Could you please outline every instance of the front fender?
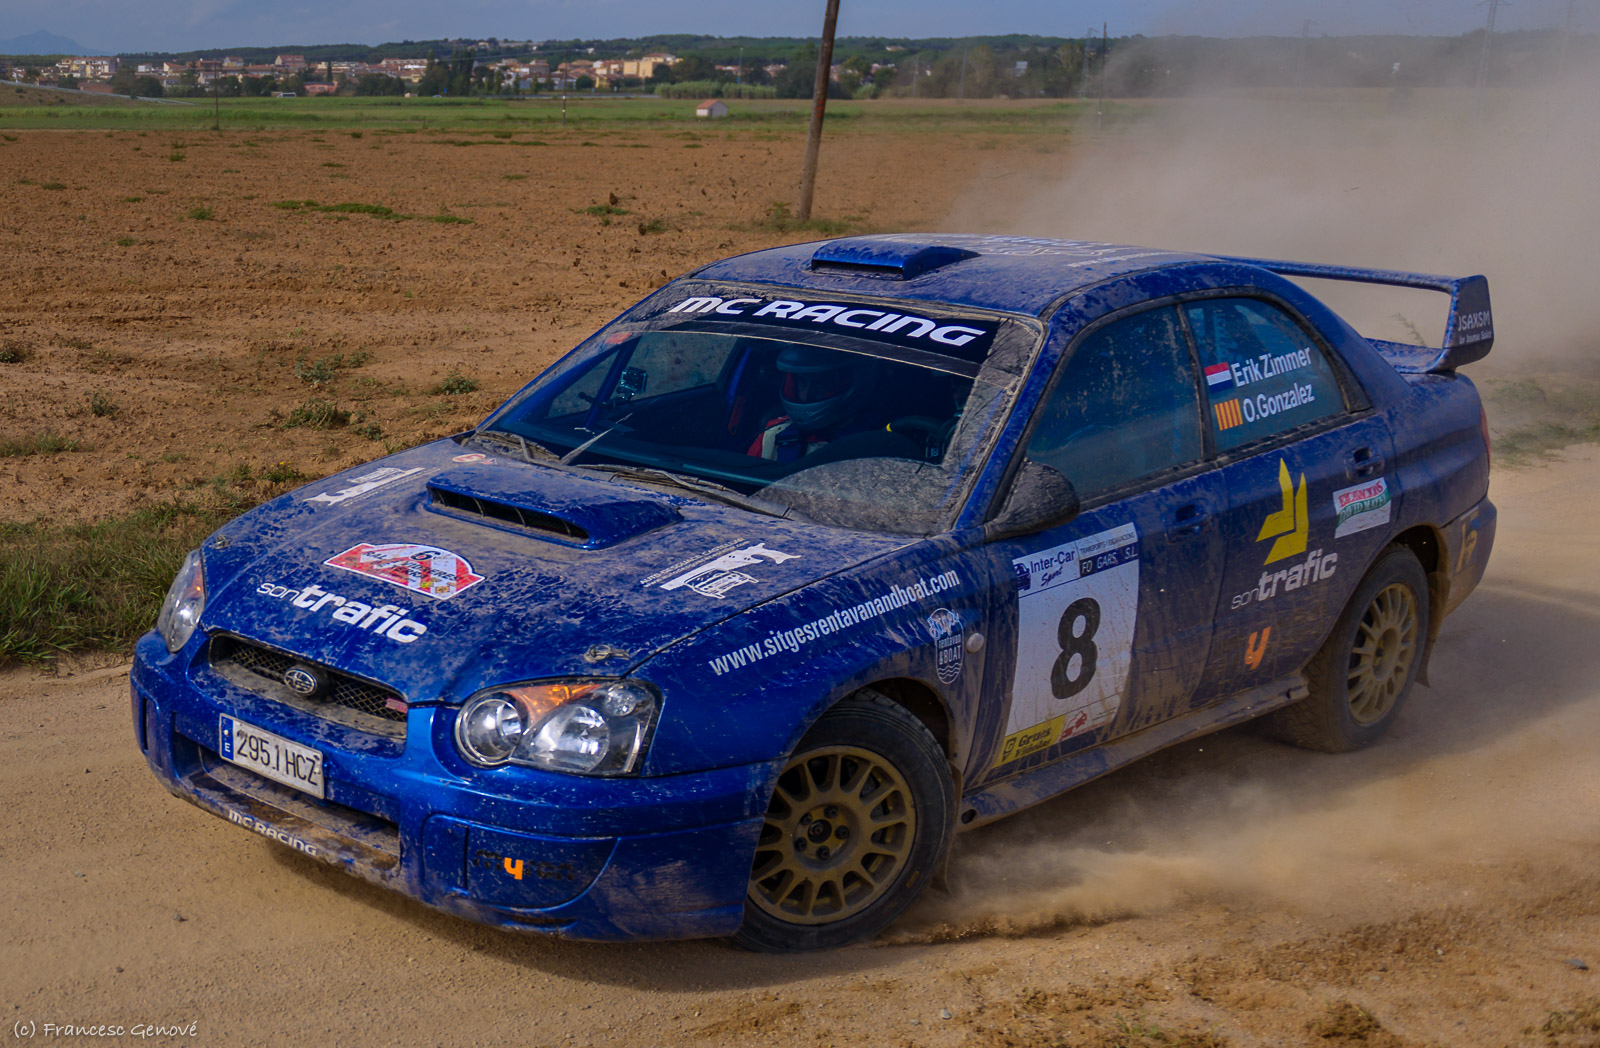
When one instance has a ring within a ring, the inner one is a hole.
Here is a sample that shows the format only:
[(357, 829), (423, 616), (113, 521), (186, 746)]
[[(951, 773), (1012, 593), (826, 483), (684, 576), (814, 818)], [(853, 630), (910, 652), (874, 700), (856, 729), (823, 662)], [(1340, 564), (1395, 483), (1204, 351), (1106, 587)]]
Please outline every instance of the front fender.
[(894, 679), (931, 696), (950, 725), (956, 724), (950, 688), (940, 679), (938, 655), (942, 640), (948, 649), (952, 640), (936, 610), (972, 605), (984, 581), (973, 568), (924, 548), (924, 553), (893, 557), (829, 578), (759, 606), (674, 645), (642, 666), (635, 674), (662, 689), (664, 709), (647, 757), (646, 774), (670, 774), (778, 759), (789, 754), (815, 720), (838, 701), (862, 687)]

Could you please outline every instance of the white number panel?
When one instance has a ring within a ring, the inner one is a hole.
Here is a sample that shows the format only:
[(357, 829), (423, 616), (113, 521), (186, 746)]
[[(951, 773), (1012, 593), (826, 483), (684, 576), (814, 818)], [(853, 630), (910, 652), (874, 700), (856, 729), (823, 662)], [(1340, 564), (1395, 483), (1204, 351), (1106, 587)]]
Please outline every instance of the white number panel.
[(1139, 583), (1139, 547), (1137, 529), (1131, 523), (1013, 560), (1019, 599), (1018, 643), (1012, 702), (999, 762), (1005, 763), (1110, 722), (1120, 708), (1126, 689), (1138, 609)]

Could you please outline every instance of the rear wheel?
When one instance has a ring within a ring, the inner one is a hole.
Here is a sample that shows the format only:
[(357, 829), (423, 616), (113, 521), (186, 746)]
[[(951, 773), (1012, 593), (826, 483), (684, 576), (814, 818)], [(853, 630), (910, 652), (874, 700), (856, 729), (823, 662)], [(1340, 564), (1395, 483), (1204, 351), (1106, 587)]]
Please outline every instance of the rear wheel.
[(1311, 693), (1307, 699), (1269, 715), (1265, 724), (1272, 733), (1290, 743), (1327, 752), (1346, 752), (1362, 748), (1376, 741), (1397, 717), (1421, 667), (1431, 612), (1426, 574), (1410, 549), (1393, 546), (1378, 559), (1357, 589), (1324, 645), (1307, 667)]
[(754, 854), (746, 901), (744, 923), (733, 942), (764, 952), (836, 948), (875, 935), (904, 911), (932, 875), (950, 842), (954, 789), (941, 748), (917, 717), (879, 693), (865, 690), (840, 703), (818, 720), (790, 757), (779, 777)]

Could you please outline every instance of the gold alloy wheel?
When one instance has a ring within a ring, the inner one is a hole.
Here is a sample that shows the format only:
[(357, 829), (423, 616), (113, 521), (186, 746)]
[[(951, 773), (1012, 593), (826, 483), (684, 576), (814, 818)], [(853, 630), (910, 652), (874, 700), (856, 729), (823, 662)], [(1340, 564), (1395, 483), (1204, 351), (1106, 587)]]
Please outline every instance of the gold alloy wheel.
[(1409, 678), (1416, 655), (1419, 624), (1417, 600), (1411, 589), (1402, 583), (1391, 583), (1378, 593), (1366, 610), (1357, 629), (1356, 643), (1352, 646), (1348, 669), (1348, 695), (1352, 717), (1358, 724), (1369, 725), (1378, 722), (1391, 711)]
[(817, 925), (849, 918), (883, 897), (904, 868), (915, 836), (917, 812), (905, 775), (877, 754), (857, 747), (830, 746), (794, 756), (781, 774), (759, 839), (750, 880), (749, 898), (764, 912), (791, 924)]

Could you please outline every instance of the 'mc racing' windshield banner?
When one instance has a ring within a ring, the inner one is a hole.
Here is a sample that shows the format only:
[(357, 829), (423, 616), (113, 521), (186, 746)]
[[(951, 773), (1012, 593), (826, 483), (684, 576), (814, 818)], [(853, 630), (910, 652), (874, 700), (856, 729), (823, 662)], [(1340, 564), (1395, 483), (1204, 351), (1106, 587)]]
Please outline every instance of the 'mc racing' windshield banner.
[(870, 306), (858, 303), (816, 302), (785, 298), (691, 295), (666, 305), (662, 315), (678, 314), (688, 318), (826, 331), (913, 348), (973, 362), (980, 362), (987, 356), (999, 326), (993, 321), (969, 317), (953, 318), (902, 312), (887, 306)]

